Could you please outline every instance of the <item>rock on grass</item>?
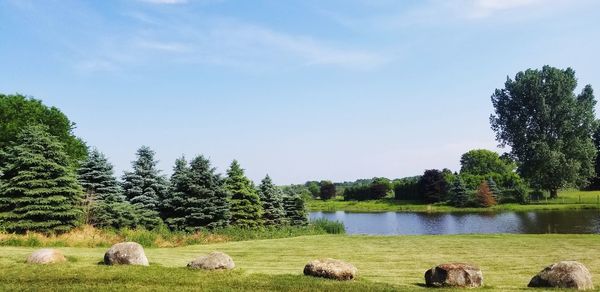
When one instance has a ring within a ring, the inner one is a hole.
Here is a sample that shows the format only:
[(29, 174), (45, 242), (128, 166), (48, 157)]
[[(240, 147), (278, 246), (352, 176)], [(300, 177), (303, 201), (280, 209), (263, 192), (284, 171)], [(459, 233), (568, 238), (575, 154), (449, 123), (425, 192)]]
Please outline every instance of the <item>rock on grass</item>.
[(562, 262), (555, 263), (545, 268), (532, 278), (527, 287), (541, 287), (564, 288), (573, 288), (581, 290), (594, 289), (594, 288), (590, 272), (584, 265), (576, 261), (560, 261)]
[(118, 243), (114, 245), (105, 253), (104, 258), (104, 263), (107, 265), (137, 265), (148, 266), (149, 264), (148, 260), (141, 245), (135, 242), (124, 242), (122, 243)]
[(66, 262), (66, 258), (60, 250), (52, 249), (40, 249), (33, 252), (27, 259), (27, 263), (34, 264), (51, 264), (55, 263)]
[(304, 275), (327, 278), (331, 279), (340, 280), (351, 280), (355, 278), (357, 273), (356, 267), (349, 263), (340, 260), (328, 258), (326, 259), (319, 259), (311, 261), (304, 267)]
[(187, 267), (194, 269), (200, 269), (211, 270), (224, 269), (229, 270), (234, 268), (235, 266), (233, 259), (228, 255), (224, 253), (215, 251), (205, 256), (198, 257), (198, 258), (188, 263)]
[(425, 276), (425, 282), (428, 287), (458, 287), (473, 288), (483, 286), (483, 276), (481, 270), (477, 267), (472, 265), (461, 263), (447, 263), (445, 264), (441, 264), (426, 271)]

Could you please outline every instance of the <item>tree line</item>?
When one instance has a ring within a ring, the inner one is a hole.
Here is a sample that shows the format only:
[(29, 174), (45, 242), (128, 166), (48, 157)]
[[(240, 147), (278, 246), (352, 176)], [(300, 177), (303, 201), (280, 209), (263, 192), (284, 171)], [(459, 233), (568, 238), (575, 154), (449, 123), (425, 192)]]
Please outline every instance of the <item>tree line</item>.
[(88, 224), (105, 228), (141, 228), (152, 229), (164, 225), (172, 230), (187, 231), (222, 228), (230, 225), (246, 228), (255, 228), (260, 226), (307, 225), (307, 214), (302, 196), (293, 189), (283, 190), (273, 184), (268, 174), (257, 187), (246, 175), (236, 159), (231, 164), (224, 178), (218, 173), (206, 157), (199, 155), (188, 161), (183, 157), (176, 160), (171, 177), (166, 178), (157, 167), (154, 151), (144, 145), (138, 149), (130, 171), (126, 171), (119, 182), (114, 174), (113, 167), (104, 154), (94, 148), (89, 150), (83, 141), (72, 134), (74, 126), (59, 109), (45, 107), (40, 101), (19, 95), (0, 95), (0, 115), (3, 121), (0, 141), (0, 228), (6, 231), (21, 233), (32, 231), (51, 233), (65, 232), (81, 224)]

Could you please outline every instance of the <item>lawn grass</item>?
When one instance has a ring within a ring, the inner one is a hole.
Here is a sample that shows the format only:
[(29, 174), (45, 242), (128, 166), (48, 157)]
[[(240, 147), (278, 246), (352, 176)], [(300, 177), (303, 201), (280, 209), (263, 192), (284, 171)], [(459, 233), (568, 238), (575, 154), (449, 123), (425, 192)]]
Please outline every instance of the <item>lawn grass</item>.
[[(67, 263), (50, 266), (32, 266), (24, 263), (25, 257), (35, 249), (26, 247), (0, 247), (0, 290), (44, 289), (55, 290), (76, 289), (80, 290), (102, 288), (109, 290), (128, 289), (151, 290), (190, 290), (199, 289), (221, 291), (235, 290), (324, 291), (349, 291), (422, 290), (423, 276), (425, 270), (439, 263), (454, 261), (473, 263), (479, 265), (483, 271), (485, 287), (495, 291), (501, 291), (525, 289), (529, 279), (548, 264), (561, 260), (576, 260), (585, 264), (591, 271), (595, 280), (600, 279), (600, 235), (506, 235), (371, 236), (323, 235), (278, 239), (244, 241), (169, 248), (147, 248), (146, 253), (151, 263), (151, 267), (109, 267), (98, 265), (106, 248), (60, 248), (71, 260)], [(323, 257), (339, 258), (353, 263), (359, 270), (358, 280), (348, 283), (302, 276), (302, 268), (309, 260)], [(190, 271), (183, 268), (189, 260), (214, 250), (222, 251), (231, 255), (237, 264), (233, 272), (212, 272)]]
[(389, 211), (406, 212), (479, 212), (502, 211), (526, 211), (559, 210), (594, 209), (600, 209), (600, 191), (588, 191), (566, 190), (559, 193), (559, 198), (551, 200), (543, 200), (526, 204), (502, 204), (494, 206), (490, 208), (458, 208), (442, 204), (425, 204), (415, 201), (407, 201), (395, 200), (392, 198), (386, 198), (378, 200), (358, 201), (345, 201), (339, 197), (328, 201), (318, 200), (311, 200), (307, 201), (307, 206), (310, 211), (321, 211), (332, 212), (337, 211), (360, 212), (385, 212)]

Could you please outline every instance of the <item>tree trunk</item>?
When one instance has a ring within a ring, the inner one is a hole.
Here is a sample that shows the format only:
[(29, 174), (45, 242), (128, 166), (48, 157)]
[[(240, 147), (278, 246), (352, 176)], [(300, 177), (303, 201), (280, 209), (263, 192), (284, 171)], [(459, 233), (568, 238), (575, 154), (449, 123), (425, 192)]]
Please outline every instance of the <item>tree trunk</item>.
[(556, 189), (551, 189), (550, 192), (550, 199), (556, 199), (558, 196), (558, 190)]

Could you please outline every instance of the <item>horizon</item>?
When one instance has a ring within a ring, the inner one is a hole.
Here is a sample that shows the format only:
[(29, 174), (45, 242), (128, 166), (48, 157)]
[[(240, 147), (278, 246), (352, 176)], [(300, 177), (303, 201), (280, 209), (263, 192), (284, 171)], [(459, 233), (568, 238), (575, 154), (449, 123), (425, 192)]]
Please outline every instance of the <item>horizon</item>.
[(139, 146), (146, 145), (154, 150), (163, 174), (170, 175), (175, 159), (183, 154), (189, 159), (202, 153), (223, 174), (235, 158), (253, 181), (258, 182), (268, 173), (277, 185), (300, 184), (311, 180), (351, 181), (376, 177), (398, 178), (422, 174), (428, 168), (459, 170), (459, 156), (471, 149), (488, 149), (501, 153), (487, 119), (493, 111), (490, 95), (518, 72), (547, 65), (576, 70), (579, 91), (585, 85), (600, 86), (600, 62), (595, 54), (600, 50), (600, 18), (596, 17), (600, 2), (589, 1), (489, 0), (455, 1), (452, 6), (443, 1), (341, 1), (248, 2), (220, 0), (126, 0), (100, 2), (52, 1), (47, 2), (0, 0), (0, 36), (7, 41), (0, 45), (0, 62), (6, 66), (0, 74), (0, 93), (18, 93), (40, 99), (45, 105), (57, 107), (77, 124), (76, 135), (108, 156), (118, 178), (129, 168)]

